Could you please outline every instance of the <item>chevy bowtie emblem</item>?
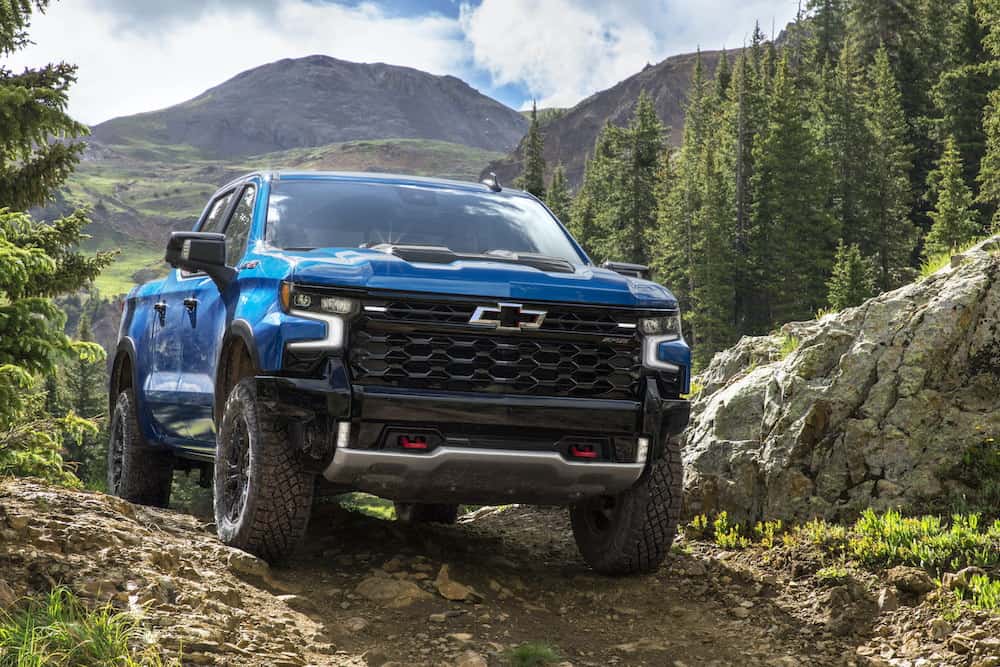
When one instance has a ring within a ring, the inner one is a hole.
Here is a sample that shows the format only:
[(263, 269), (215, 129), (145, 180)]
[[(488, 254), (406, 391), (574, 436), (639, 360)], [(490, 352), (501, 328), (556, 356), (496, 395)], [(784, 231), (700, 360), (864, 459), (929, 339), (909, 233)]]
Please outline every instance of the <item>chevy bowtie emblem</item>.
[(509, 303), (500, 303), (495, 306), (478, 306), (468, 322), (474, 326), (505, 331), (535, 330), (540, 328), (546, 316), (546, 311), (524, 309), (521, 304)]

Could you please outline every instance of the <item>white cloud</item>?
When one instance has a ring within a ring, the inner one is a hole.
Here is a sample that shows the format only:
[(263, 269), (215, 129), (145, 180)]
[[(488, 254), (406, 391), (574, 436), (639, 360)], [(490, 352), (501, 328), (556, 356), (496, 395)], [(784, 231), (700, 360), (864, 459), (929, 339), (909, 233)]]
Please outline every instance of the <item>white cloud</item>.
[(711, 49), (740, 47), (758, 19), (768, 33), (772, 20), (779, 30), (795, 16), (798, 0), (618, 0), (484, 0), (479, 6), (463, 5), (460, 20), (477, 66), (487, 70), (498, 84), (524, 84), (543, 106), (568, 106), (639, 71), (645, 64), (657, 62), (670, 55), (689, 52), (696, 48)]
[(571, 0), (550, 0), (540, 3), (534, 0), (485, 0), (479, 7), (463, 6), (460, 20), (467, 39), (471, 43), (474, 63), (489, 71), (498, 84), (521, 83), (538, 97), (541, 106), (570, 106), (588, 94), (635, 73), (658, 52), (654, 35), (642, 25), (632, 21), (623, 21)]
[(758, 19), (768, 33), (773, 20), (778, 30), (793, 17), (799, 0), (484, 0), (478, 5), (463, 4), (458, 18), (433, 14), (402, 16), (391, 11), (392, 2), (366, 2), (353, 6), (308, 0), (69, 0), (52, 4), (46, 14), (36, 18), (29, 34), (37, 44), (2, 64), (14, 68), (61, 60), (79, 64), (79, 80), (71, 92), (71, 114), (92, 124), (116, 116), (157, 109), (189, 99), (244, 70), (278, 59), (320, 54), (362, 62), (385, 62), (466, 78), (485, 71), (497, 87), (511, 84), (524, 88), (543, 105), (568, 106), (637, 72), (647, 63), (697, 48), (740, 47)]
[(4, 64), (13, 69), (62, 59), (79, 65), (78, 82), (72, 89), (70, 113), (91, 125), (108, 118), (161, 108), (186, 100), (244, 70), (279, 59), (322, 53), (347, 60), (401, 64), (438, 74), (455, 73), (468, 58), (456, 21), (436, 15), (412, 18), (388, 17), (372, 3), (356, 6), (320, 5), (304, 0), (285, 0), (275, 13), (216, 7), (185, 22), (158, 21), (159, 32), (123, 29), (122, 17), (81, 0), (53, 4), (44, 16), (36, 17), (29, 33), (36, 44)]

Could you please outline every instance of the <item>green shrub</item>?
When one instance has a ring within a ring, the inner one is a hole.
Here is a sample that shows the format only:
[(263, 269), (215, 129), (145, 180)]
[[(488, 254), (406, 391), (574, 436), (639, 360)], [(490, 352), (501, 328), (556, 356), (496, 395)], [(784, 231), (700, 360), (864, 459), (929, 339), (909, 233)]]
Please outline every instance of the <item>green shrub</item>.
[(938, 573), (949, 569), (956, 570), (971, 565), (990, 567), (1000, 562), (1000, 519), (988, 527), (981, 526), (980, 514), (954, 515), (949, 526), (936, 516), (904, 517), (894, 510), (880, 515), (869, 509), (865, 511), (854, 527), (850, 545), (850, 554), (866, 565), (889, 567), (902, 564), (923, 567)]
[(727, 512), (723, 511), (718, 514), (713, 522), (713, 528), (716, 544), (721, 547), (727, 549), (744, 549), (751, 546), (751, 540), (741, 534), (741, 528), (739, 524), (730, 524)]
[(842, 566), (828, 566), (817, 571), (815, 577), (821, 582), (828, 585), (835, 585), (844, 583), (849, 578), (850, 574), (847, 568)]
[(0, 611), (0, 667), (75, 667), (85, 665), (104, 665), (120, 667), (155, 667), (165, 664), (155, 647), (142, 645), (142, 631), (135, 616), (117, 611), (109, 605), (89, 610), (66, 588), (56, 588), (47, 597), (27, 601), (22, 608), (10, 611)]
[(532, 642), (519, 645), (508, 650), (505, 655), (506, 663), (512, 667), (544, 667), (558, 663), (562, 659), (558, 650), (548, 644)]
[(800, 347), (801, 341), (798, 337), (787, 334), (783, 334), (779, 355), (782, 360), (786, 358)]
[(969, 602), (976, 608), (986, 610), (996, 610), (1000, 609), (1000, 581), (991, 579), (984, 575), (976, 575), (970, 579), (967, 593), (960, 590), (956, 592), (962, 600), (968, 597)]

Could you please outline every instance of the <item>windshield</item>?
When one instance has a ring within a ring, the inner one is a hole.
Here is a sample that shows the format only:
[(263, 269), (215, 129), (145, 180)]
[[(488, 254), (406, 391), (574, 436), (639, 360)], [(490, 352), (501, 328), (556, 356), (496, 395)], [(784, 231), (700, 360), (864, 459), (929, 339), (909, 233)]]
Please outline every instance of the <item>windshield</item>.
[(578, 266), (584, 261), (563, 230), (542, 205), (530, 198), (512, 193), (476, 192), (457, 188), (325, 180), (286, 180), (272, 183), (269, 201), (266, 238), (274, 246), (289, 249), (306, 249), (328, 247), (373, 247), (381, 244), (443, 246), (457, 253), (482, 254), (491, 252), (534, 253), (564, 259)]

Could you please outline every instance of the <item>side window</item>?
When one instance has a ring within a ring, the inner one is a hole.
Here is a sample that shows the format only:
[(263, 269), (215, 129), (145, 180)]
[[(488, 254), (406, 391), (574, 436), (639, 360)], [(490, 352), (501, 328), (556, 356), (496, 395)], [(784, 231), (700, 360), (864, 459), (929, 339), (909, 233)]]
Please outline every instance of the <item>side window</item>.
[(251, 185), (245, 188), (239, 201), (236, 206), (225, 230), (227, 261), (227, 266), (236, 266), (246, 252), (252, 221), (256, 191), (255, 186)]
[(224, 216), (235, 196), (237, 191), (233, 190), (217, 198), (210, 207), (202, 225), (199, 227), (199, 231), (216, 233), (221, 232), (224, 221)]

